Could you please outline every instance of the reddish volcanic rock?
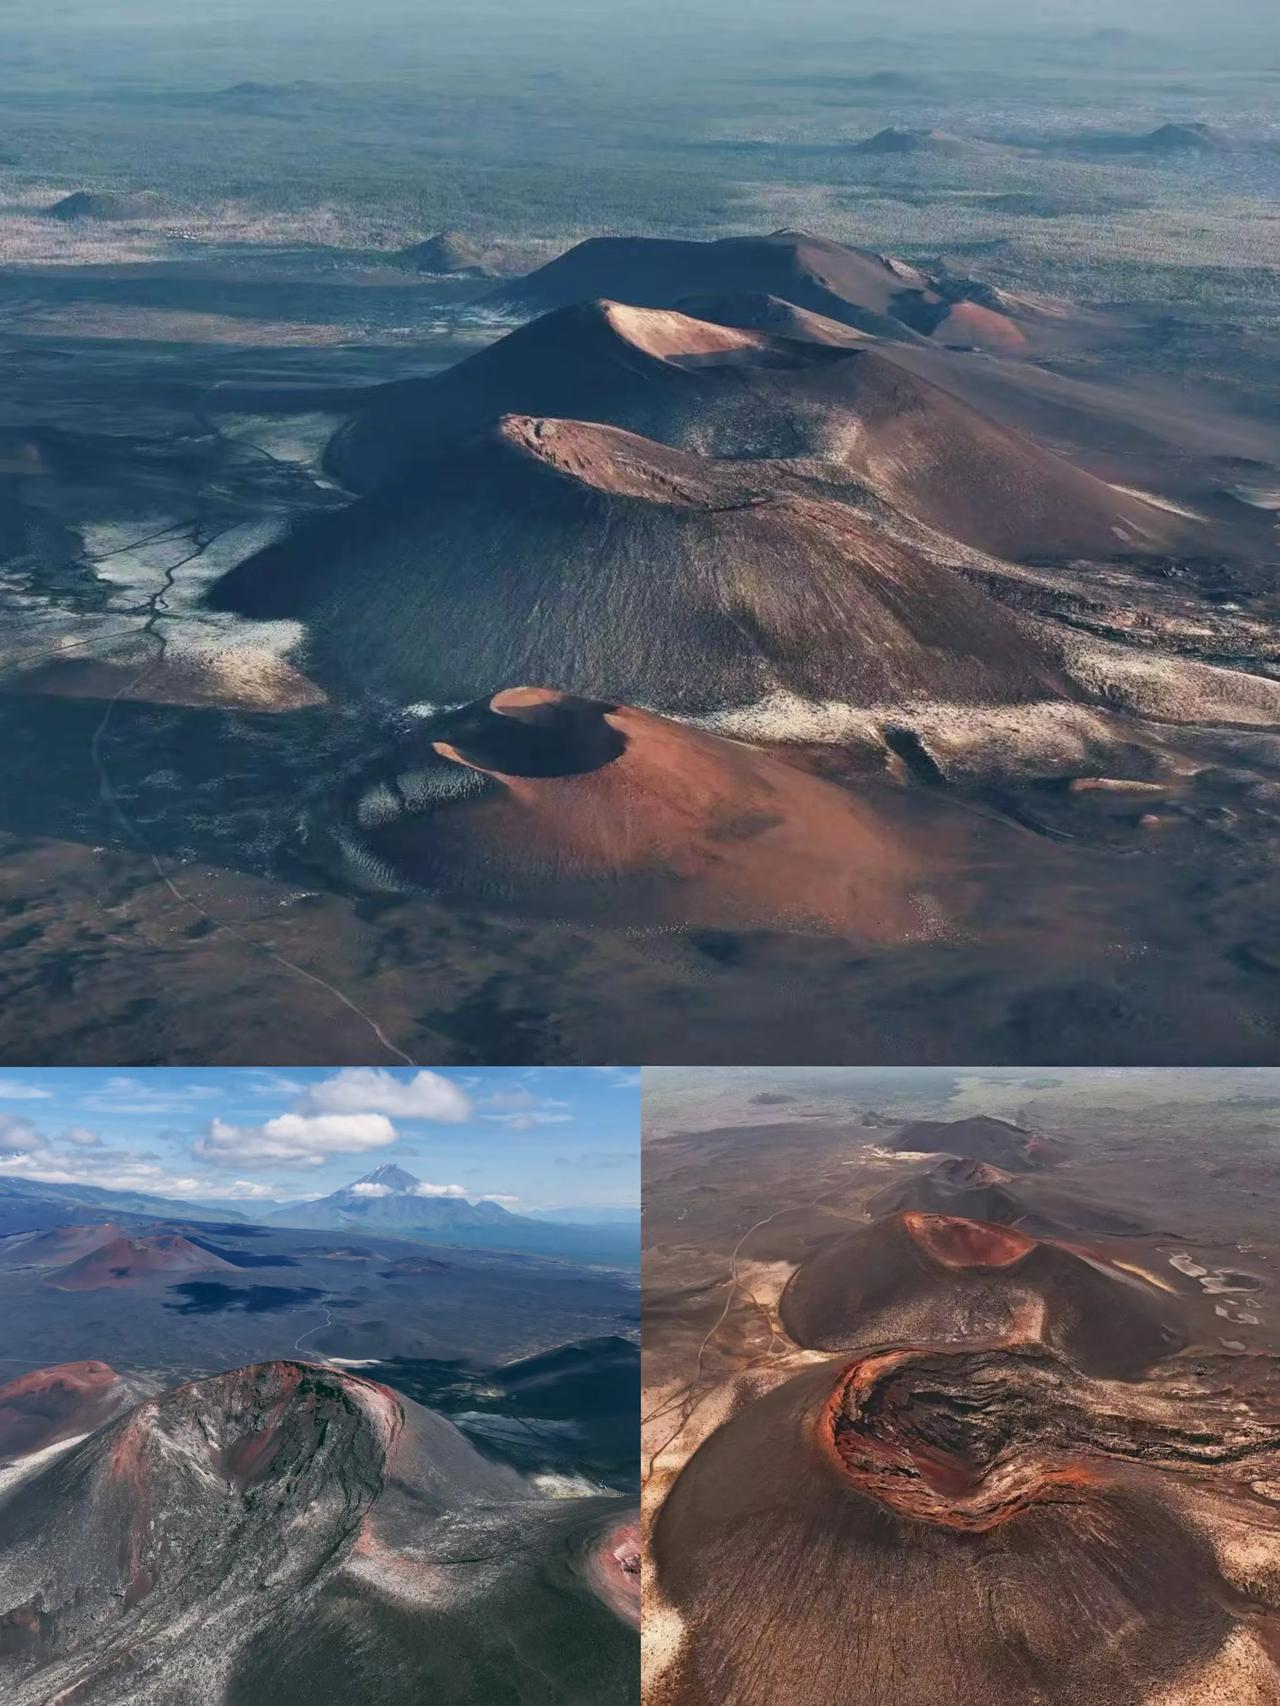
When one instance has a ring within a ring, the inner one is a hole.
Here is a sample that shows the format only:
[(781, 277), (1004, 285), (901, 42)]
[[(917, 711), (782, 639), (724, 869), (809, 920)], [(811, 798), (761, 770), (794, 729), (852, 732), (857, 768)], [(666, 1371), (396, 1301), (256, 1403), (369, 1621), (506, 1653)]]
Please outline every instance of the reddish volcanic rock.
[(120, 1227), (110, 1222), (89, 1225), (72, 1225), (55, 1228), (30, 1239), (20, 1246), (19, 1252), (22, 1263), (42, 1267), (61, 1267), (76, 1261), (104, 1245), (126, 1236)]
[(639, 1520), (637, 1515), (613, 1525), (600, 1536), (590, 1555), (588, 1575), (592, 1586), (602, 1600), (627, 1621), (639, 1627), (641, 1612), (641, 1550)]
[[(706, 456), (614, 427), (561, 418), (506, 415), (480, 438), (421, 466), (411, 480), (298, 530), (234, 567), (209, 593), (211, 604), (258, 619), (294, 618), (307, 627), (301, 659), (324, 689), (342, 697), (384, 696), (398, 703), (456, 704), (520, 681), (552, 682), (568, 691), (629, 700), (660, 710), (697, 712), (754, 704), (779, 691), (877, 708), (883, 717), (907, 700), (983, 705), (1079, 697), (1045, 635), (932, 550), (839, 498), (840, 481), (861, 479), (849, 460), (861, 458), (903, 506), (945, 529), (981, 512), (984, 531), (1002, 514), (1020, 529), (1028, 512), (1008, 491), (1052, 491), (1035, 469), (1001, 467), (1001, 451), (970, 446), (980, 467), (969, 469), (961, 431), (924, 409), (895, 423), (893, 399), (878, 426), (818, 406), (803, 412), (805, 427), (840, 450), (839, 463), (808, 462), (805, 477), (773, 460)], [(737, 389), (732, 404), (758, 427), (762, 416)], [(1080, 520), (1070, 477), (1056, 496)], [(787, 425), (780, 438), (799, 457), (806, 449)], [(980, 496), (987, 473), (1001, 489)]]
[(579, 699), (546, 689), (521, 688), (423, 728), (414, 741), (434, 739), (425, 754), (405, 753), (394, 797), (423, 807), (386, 816), (381, 823), (362, 802), (354, 807), (364, 855), (385, 886), (391, 871), (407, 886), (436, 891), (518, 892), (542, 907), (665, 923), (818, 925), (865, 940), (903, 939), (925, 928), (920, 894), (935, 867), (938, 848), (918, 846), (871, 802), (751, 747), (631, 708)]
[[(130, 1688), (101, 1686), (112, 1665), (130, 1666), (135, 1650), (168, 1640), (193, 1605), (205, 1605), (210, 1623), (238, 1615), (248, 1626), (318, 1575), (353, 1540), (363, 1515), (381, 1491), (401, 1409), (385, 1390), (351, 1376), (294, 1362), (266, 1363), (188, 1385), (138, 1406), (20, 1484), (6, 1501), (0, 1532), (0, 1617), (6, 1615), (3, 1597), (13, 1580), (30, 1575), (41, 1583), (40, 1658), (52, 1662), (93, 1646), (98, 1653), (93, 1700), (129, 1697)], [(24, 1601), (11, 1604), (6, 1616), (21, 1619)], [(26, 1691), (6, 1698), (45, 1698)], [(0, 1676), (7, 1656), (0, 1641)]]
[(999, 351), (1022, 353), (1026, 348), (1028, 339), (1020, 327), (1009, 317), (978, 303), (965, 301), (954, 304), (936, 328), (934, 334), (939, 341), (971, 344)]
[[(423, 1700), (497, 1700), (514, 1674), (512, 1654), (493, 1632), (511, 1631), (525, 1673), (556, 1679), (555, 1695), (569, 1706), (626, 1698), (635, 1681), (634, 1633), (598, 1608), (602, 1597), (622, 1614), (636, 1556), (633, 1536), (615, 1522), (606, 1537), (603, 1502), (537, 1498), (523, 1476), (482, 1456), (453, 1423), (367, 1380), (329, 1366), (280, 1359), (195, 1381), (143, 1402), (55, 1458), (0, 1486), (0, 1697), (7, 1706), (47, 1706), (52, 1699), (98, 1706), (153, 1700), (166, 1706), (311, 1706), (334, 1695), (391, 1706), (420, 1706)], [(600, 1556), (600, 1579), (586, 1580), (593, 1556)]]
[[(1260, 1513), (1249, 1483), (1280, 1473), (1280, 1372), (1269, 1357), (1243, 1373), (1222, 1358), (1170, 1369), (1140, 1386), (1089, 1380), (1069, 1362), (1042, 1351), (950, 1346), (882, 1351), (850, 1365), (813, 1367), (742, 1407), (689, 1459), (657, 1517), (651, 1549), (657, 1588), (690, 1637), (663, 1681), (662, 1706), (747, 1700), (768, 1706), (830, 1706), (833, 1678), (855, 1670), (859, 1698), (899, 1706), (1089, 1702), (1091, 1706), (1245, 1698), (1198, 1687), (1201, 1670), (1236, 1633), (1243, 1649), (1267, 1592), (1243, 1594), (1229, 1582), (1204, 1525), (1188, 1509), (1188, 1488), (1206, 1489), (1209, 1514), (1233, 1499), (1242, 1536)], [(1273, 1698), (1275, 1677), (1259, 1674), (1258, 1701)]]
[(233, 1264), (178, 1235), (161, 1234), (135, 1238), (122, 1235), (91, 1250), (89, 1254), (65, 1269), (48, 1282), (58, 1290), (78, 1291), (129, 1286), (156, 1276), (170, 1276), (212, 1271), (239, 1272)]
[(19, 1458), (42, 1450), (52, 1444), (93, 1431), (118, 1412), (122, 1404), (131, 1400), (130, 1389), (106, 1363), (84, 1360), (32, 1371), (0, 1386), (0, 1458)]
[(858, 249), (800, 231), (781, 230), (764, 236), (743, 236), (706, 241), (625, 237), (590, 237), (520, 281), (500, 287), (489, 300), (526, 313), (542, 313), (592, 298), (611, 297), (652, 309), (670, 308), (687, 296), (745, 292), (774, 296), (803, 310), (889, 338), (909, 339), (922, 310), (940, 301), (934, 281), (913, 266), (872, 251)]
[(1183, 1307), (1176, 1296), (1083, 1247), (1032, 1238), (1009, 1227), (909, 1211), (833, 1239), (801, 1264), (786, 1286), (779, 1306), (783, 1324), (798, 1345), (833, 1352), (895, 1343), (994, 1342), (1052, 1345), (1092, 1375), (1131, 1377), (1184, 1347), (1189, 1335)]
[(958, 1269), (1008, 1267), (1029, 1254), (1035, 1247), (1035, 1241), (1008, 1228), (956, 1217), (911, 1212), (902, 1217), (907, 1231), (930, 1257), (948, 1267)]

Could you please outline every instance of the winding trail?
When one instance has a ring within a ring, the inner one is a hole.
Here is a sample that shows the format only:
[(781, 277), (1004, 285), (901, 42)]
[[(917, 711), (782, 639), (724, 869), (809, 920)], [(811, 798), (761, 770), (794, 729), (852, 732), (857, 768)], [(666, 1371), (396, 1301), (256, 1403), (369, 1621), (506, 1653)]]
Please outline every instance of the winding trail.
[(332, 1291), (328, 1290), (321, 1301), (316, 1306), (323, 1312), (324, 1320), (295, 1339), (293, 1347), (294, 1351), (301, 1353), (303, 1342), (333, 1324), (332, 1313), (328, 1306), (334, 1295)]
[[(153, 657), (112, 695), (90, 741), (89, 755), (97, 777), (99, 797), (124, 834), (140, 848), (172, 898), (210, 925), (211, 931), (235, 941), (292, 974), (324, 990), (368, 1027), (385, 1053), (409, 1067), (417, 1065), (413, 1058), (391, 1039), (379, 1022), (342, 989), (266, 944), (260, 943), (233, 925), (216, 917), (192, 896), (178, 886), (148, 838), (125, 811), (111, 781), (101, 749), (116, 707), (156, 662)], [(165, 570), (162, 583), (148, 601), (150, 609), (140, 631), (158, 639), (160, 659), (165, 655), (166, 637), (154, 627), (165, 615), (159, 606), (174, 584), (174, 577), (183, 566), (199, 557), (227, 528), (201, 541), (198, 533), (194, 535), (198, 548)]]
[[(700, 1397), (692, 1398), (703, 1377), (706, 1354), (728, 1317), (742, 1284), (738, 1274), (738, 1264), (744, 1245), (755, 1232), (786, 1214), (807, 1211), (832, 1193), (828, 1186), (810, 1202), (781, 1208), (758, 1220), (746, 1229), (735, 1245), (729, 1258), (728, 1291), (722, 1312), (700, 1343), (694, 1372), (680, 1390), (641, 1418), (641, 1426), (660, 1420), (678, 1406), (685, 1405), (676, 1426), (666, 1438), (648, 1454), (644, 1478), (646, 1483), (653, 1477), (658, 1460), (680, 1435), (711, 1393), (705, 1391)], [(755, 1366), (760, 1359), (755, 1359), (750, 1366)]]

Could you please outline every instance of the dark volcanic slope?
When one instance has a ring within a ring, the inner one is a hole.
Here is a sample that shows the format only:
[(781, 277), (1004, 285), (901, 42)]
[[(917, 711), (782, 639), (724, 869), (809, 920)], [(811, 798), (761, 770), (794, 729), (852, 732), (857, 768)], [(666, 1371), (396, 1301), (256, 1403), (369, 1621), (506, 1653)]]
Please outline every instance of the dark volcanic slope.
[(668, 308), (690, 295), (746, 290), (771, 294), (802, 308), (882, 336), (911, 338), (912, 328), (938, 299), (930, 280), (915, 268), (886, 256), (804, 233), (783, 230), (767, 236), (734, 237), (705, 242), (647, 238), (605, 237), (588, 239), (516, 284), (504, 286), (489, 300), (534, 315), (592, 298), (607, 297), (644, 307)]
[(1000, 151), (999, 145), (985, 143), (977, 139), (961, 137), (938, 129), (917, 129), (891, 126), (881, 130), (854, 145), (854, 153), (896, 156), (921, 154), (942, 157), (958, 157)]
[(13, 1259), (22, 1265), (59, 1268), (68, 1266), (102, 1247), (126, 1236), (121, 1227), (111, 1221), (92, 1224), (77, 1224), (54, 1228), (46, 1232), (14, 1244), (10, 1248)]
[(916, 892), (942, 851), (918, 848), (870, 803), (753, 748), (627, 708), (525, 688), (429, 721), (396, 756), (396, 766), (358, 780), (350, 797), (320, 819), (316, 835), (336, 838), (346, 877), (373, 887), (411, 886), (434, 891), (520, 896), (520, 904), (645, 923), (815, 922), (869, 940), (902, 937), (925, 927)]
[(1034, 1171), (1053, 1165), (1060, 1157), (1060, 1147), (1052, 1141), (1006, 1120), (988, 1116), (977, 1116), (955, 1121), (920, 1120), (902, 1127), (886, 1142), (885, 1147), (904, 1152), (942, 1153), (989, 1163), (1012, 1172)]
[(385, 484), (398, 473), (511, 413), (605, 422), (707, 454), (770, 456), (808, 452), (822, 427), (797, 428), (806, 384), (844, 353), (754, 331), (718, 326), (672, 311), (649, 311), (602, 299), (576, 303), (522, 327), (441, 374), (377, 387), (364, 395), (359, 415), (332, 440), (327, 464), (341, 479), (363, 491)]
[(914, 547), (896, 542), (846, 505), (788, 490), (751, 463), (712, 462), (606, 427), (511, 416), (483, 441), (237, 565), (213, 590), (212, 603), (256, 617), (293, 616), (307, 623), (306, 664), (315, 679), (343, 698), (377, 695), (399, 703), (456, 703), (523, 681), (554, 683), (568, 691), (634, 700), (663, 710), (701, 710), (752, 702), (778, 689), (867, 705), (940, 698), (984, 704), (1069, 695), (1063, 676), (1031, 629), (984, 590)]
[(66, 222), (84, 219), (104, 221), (129, 221), (158, 215), (168, 210), (168, 204), (158, 192), (144, 190), (135, 192), (106, 192), (76, 191), (61, 199), (46, 210), (49, 215)]
[(608, 424), (702, 456), (813, 463), (791, 473), (864, 488), (941, 533), (1004, 556), (1106, 556), (1165, 545), (1176, 532), (1174, 517), (1099, 480), (899, 364), (888, 345), (841, 346), (749, 328), (721, 326), (680, 314), (595, 300), (549, 314), (437, 376), (375, 388), (328, 449), (334, 473), (361, 491), (386, 486), (411, 469), (410, 494), (437, 479), (422, 465), (509, 414)]
[(495, 251), (477, 240), (455, 231), (443, 231), (398, 252), (396, 260), (428, 275), (482, 278), (499, 276), (503, 269), (495, 263)]
[(1002, 1225), (1016, 1225), (1020, 1231), (1036, 1236), (1073, 1234), (1133, 1236), (1145, 1228), (1130, 1216), (1046, 1183), (1044, 1175), (1015, 1174), (992, 1164), (960, 1156), (948, 1156), (886, 1186), (867, 1203), (867, 1213), (873, 1218), (910, 1211), (957, 1216)]
[(403, 1706), (434, 1700), (513, 1703), (526, 1699), (526, 1669), (567, 1706), (634, 1701), (638, 1686), (625, 1499), (540, 1500), (517, 1473), (485, 1459), (447, 1420), (365, 1380), (326, 1367), (276, 1360), (197, 1382), (145, 1401), (0, 1495), (0, 1695), (8, 1706), (46, 1706), (52, 1698), (92, 1706), (256, 1706), (264, 1702), (312, 1703), (331, 1698), (338, 1677), (343, 1700)]
[(192, 1681), (208, 1678), (207, 1701), (219, 1698), (215, 1680), (228, 1652), (258, 1624), (275, 1615), (353, 1543), (363, 1517), (383, 1488), (390, 1449), (402, 1425), (401, 1406), (386, 1392), (365, 1382), (300, 1364), (275, 1363), (193, 1384), (144, 1404), (15, 1489), (4, 1504), (0, 1561), (0, 1671), (7, 1701), (40, 1702), (74, 1684), (76, 1701), (126, 1701), (145, 1680), (153, 1689), (168, 1676), (174, 1702), (193, 1700)]
[(137, 1400), (136, 1387), (103, 1362), (83, 1361), (35, 1370), (0, 1385), (0, 1461), (18, 1459), (40, 1451), (53, 1444), (92, 1432)]
[(1001, 1225), (1017, 1221), (1026, 1210), (1013, 1188), (1014, 1175), (990, 1163), (954, 1155), (929, 1168), (888, 1185), (867, 1203), (867, 1213), (874, 1218), (909, 1211), (960, 1216)]
[(1011, 1228), (952, 1216), (911, 1212), (889, 1218), (830, 1242), (802, 1264), (787, 1285), (780, 1307), (782, 1321), (794, 1341), (807, 1348), (842, 1351), (889, 1344), (919, 1344), (966, 1340), (1011, 1342), (1040, 1341), (1069, 1357), (1085, 1373), (1114, 1378), (1132, 1377), (1187, 1344), (1188, 1330), (1177, 1297), (1087, 1250), (1036, 1240)]
[[(1276, 1672), (1261, 1654), (1200, 1683), (1234, 1631), (1245, 1635), (1269, 1594), (1241, 1592), (1227, 1580), (1204, 1525), (1189, 1519), (1181, 1496), (1191, 1482), (1235, 1501), (1241, 1522), (1274, 1523), (1274, 1512), (1253, 1498), (1250, 1481), (1275, 1477), (1280, 1449), (1280, 1387), (1273, 1359), (1210, 1359), (1142, 1389), (1094, 1381), (1048, 1351), (964, 1347), (931, 1352), (907, 1350), (809, 1370), (743, 1409), (692, 1456), (657, 1518), (653, 1546), (657, 1585), (685, 1623), (685, 1653), (654, 1694), (665, 1705), (827, 1706), (852, 1675), (860, 1698), (893, 1706), (986, 1705), (1134, 1706), (1159, 1700), (1272, 1700)], [(1257, 1692), (1235, 1693), (1230, 1678), (1256, 1678)]]
[(775, 336), (850, 349), (867, 340), (869, 335), (838, 321), (762, 292), (737, 291), (686, 298), (676, 304), (678, 311), (691, 318), (732, 328), (765, 331)]

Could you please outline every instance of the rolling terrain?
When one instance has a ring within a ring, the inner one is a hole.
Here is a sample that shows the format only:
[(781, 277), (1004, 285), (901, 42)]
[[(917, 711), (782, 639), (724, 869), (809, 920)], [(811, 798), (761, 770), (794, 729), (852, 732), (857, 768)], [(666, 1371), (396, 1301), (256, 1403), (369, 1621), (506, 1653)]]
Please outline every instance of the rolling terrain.
[[(15, 356), (0, 427), (6, 770), (0, 848), (17, 895), (4, 962), (0, 1057), (15, 1060), (565, 1060), (1272, 1060), (1277, 947), (1267, 905), (1276, 856), (1276, 379), (1265, 91), (1225, 105), (1221, 42), (1180, 68), (1171, 42), (1070, 32), (1050, 50), (992, 40), (975, 21), (973, 40), (862, 44), (847, 65), (789, 43), (745, 74), (740, 50), (659, 78), (676, 103), (595, 153), (570, 210), (563, 175), (527, 152), (536, 135), (558, 158), (589, 114), (533, 83), (490, 112), (491, 159), (450, 178), (448, 128), (390, 78), (335, 77), (304, 43), (283, 62), (164, 77), (134, 104), (98, 91), (88, 108), (32, 84), (15, 131), (0, 328)], [(530, 693), (601, 730), (594, 751), (511, 752), (512, 704)]]
[[(326, 1214), (283, 1213), (283, 1224), (203, 1218), (197, 1203), (172, 1220), (166, 1200), (137, 1194), (3, 1181), (7, 1232), (0, 1240), (0, 1693), (32, 1706), (65, 1692), (104, 1705), (316, 1700), (340, 1670), (346, 1699), (415, 1703), (425, 1692), (523, 1706), (533, 1685), (583, 1705), (637, 1698), (637, 1282), (623, 1272), (635, 1225), (584, 1227), (507, 1215), (498, 1205), (416, 1195), (413, 1175), (385, 1166), (363, 1181), (375, 1195), (337, 1192)], [(546, 1256), (504, 1247), (503, 1219), (528, 1237)], [(382, 1215), (342, 1213), (342, 1203), (381, 1205)], [(419, 1205), (399, 1219), (385, 1207), (402, 1196)]]
[(385, 1165), (331, 1195), (276, 1211), (266, 1216), (266, 1225), (361, 1231), (499, 1251), (515, 1251), (618, 1267), (634, 1266), (637, 1260), (635, 1230), (611, 1225), (596, 1228), (566, 1223), (546, 1223), (508, 1210), (497, 1202), (433, 1194), (415, 1177), (399, 1167)]
[[(1280, 1444), (1280, 1367), (1272, 1318), (1280, 1256), (1267, 1217), (1271, 1075), (1216, 1074), (1195, 1096), (1213, 1136), (1188, 1138), (1179, 1075), (1134, 1074), (1123, 1091), (1101, 1074), (755, 1070), (746, 1083), (711, 1072), (656, 1073), (646, 1120), (645, 1384), (646, 1700), (657, 1706), (703, 1706), (716, 1698), (778, 1706), (827, 1699), (830, 1676), (855, 1654), (860, 1685), (874, 1701), (1133, 1702), (1271, 1700), (1277, 1693), (1276, 1606), (1270, 1571), (1280, 1549), (1275, 1476)], [(1017, 1173), (971, 1154), (999, 1140)], [(1041, 1232), (1050, 1203), (1059, 1231)]]
[[(273, 1360), (162, 1392), (96, 1429), (4, 1491), (0, 1579), (6, 1697), (35, 1704), (69, 1688), (84, 1701), (246, 1702), (268, 1684), (275, 1699), (312, 1700), (340, 1664), (347, 1698), (409, 1702), (436, 1688), (458, 1698), (521, 1700), (520, 1666), (553, 1667), (562, 1697), (583, 1702), (635, 1696), (634, 1638), (626, 1628), (628, 1584), (617, 1499), (548, 1500), (514, 1471), (486, 1459), (444, 1418), (362, 1377), (309, 1362)], [(495, 1621), (507, 1630), (503, 1642), (491, 1639)]]
[(889, 813), (750, 747), (639, 711), (526, 687), (421, 725), (415, 742), (395, 748), (393, 764), (358, 776), (338, 814), (320, 810), (298, 851), (363, 887), (484, 896), (502, 904), (506, 896), (539, 894), (558, 911), (731, 926), (789, 917), (865, 940), (907, 938), (929, 932), (940, 868), (936, 852), (913, 844), (909, 826), (896, 824)]

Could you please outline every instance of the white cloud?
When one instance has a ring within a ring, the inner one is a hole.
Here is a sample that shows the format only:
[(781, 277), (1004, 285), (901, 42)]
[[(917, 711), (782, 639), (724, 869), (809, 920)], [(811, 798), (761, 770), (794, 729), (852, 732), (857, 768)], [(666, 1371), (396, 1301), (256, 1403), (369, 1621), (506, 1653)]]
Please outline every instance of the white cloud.
[(501, 1111), (483, 1113), (482, 1117), (489, 1122), (502, 1124), (512, 1131), (523, 1131), (546, 1125), (570, 1123), (573, 1117), (570, 1113), (559, 1111), (570, 1107), (566, 1101), (538, 1095), (527, 1088), (517, 1087), (496, 1091), (481, 1100), (481, 1108)]
[(441, 1185), (420, 1181), (416, 1186), (413, 1194), (424, 1197), (438, 1198), (442, 1197), (455, 1198), (462, 1198), (467, 1195), (463, 1188), (455, 1184)]
[(374, 1198), (384, 1197), (393, 1194), (389, 1186), (374, 1182), (360, 1181), (350, 1187), (350, 1194), (361, 1197)]
[(0, 1143), (11, 1144), (15, 1147), (26, 1147), (38, 1139), (36, 1129), (28, 1119), (23, 1116), (0, 1114)]
[(245, 1087), (253, 1096), (298, 1096), (305, 1093), (307, 1086), (302, 1082), (282, 1074), (264, 1070), (255, 1070)]
[(118, 1114), (151, 1115), (188, 1113), (193, 1105), (219, 1096), (218, 1088), (208, 1085), (174, 1083), (166, 1074), (159, 1082), (150, 1082), (136, 1077), (116, 1074), (109, 1078), (90, 1093), (79, 1099), (79, 1105), (90, 1110)]
[(0, 1077), (0, 1099), (9, 1100), (28, 1100), (47, 1099), (52, 1096), (52, 1091), (31, 1082), (18, 1079)]
[(82, 1148), (93, 1148), (102, 1146), (102, 1139), (99, 1134), (89, 1128), (82, 1126), (75, 1126), (66, 1130), (62, 1135), (62, 1140)]
[(566, 1113), (553, 1113), (536, 1110), (501, 1114), (486, 1114), (482, 1117), (491, 1122), (503, 1124), (510, 1131), (524, 1131), (543, 1126), (567, 1123), (572, 1123), (573, 1116)]
[(539, 1100), (529, 1089), (517, 1086), (509, 1089), (495, 1091), (482, 1100), (482, 1106), (489, 1107), (523, 1109), (535, 1107)]
[(226, 1185), (219, 1185), (204, 1181), (196, 1195), (211, 1196), (226, 1200), (274, 1200), (275, 1192), (271, 1186), (265, 1183), (237, 1179)]
[(229, 1165), (251, 1169), (273, 1167), (289, 1168), (320, 1166), (333, 1155), (360, 1154), (378, 1150), (396, 1142), (398, 1135), (390, 1120), (382, 1113), (364, 1112), (360, 1113), (285, 1113), (256, 1126), (238, 1126), (214, 1117), (207, 1134), (194, 1145), (198, 1158), (216, 1165)]
[(472, 1117), (472, 1101), (459, 1085), (439, 1074), (423, 1070), (404, 1080), (384, 1068), (348, 1068), (308, 1089), (300, 1106), (305, 1112), (324, 1113), (376, 1112), (405, 1119), (426, 1119), (457, 1124)]
[(80, 1185), (125, 1192), (133, 1191), (158, 1196), (188, 1197), (201, 1187), (199, 1178), (172, 1174), (162, 1166), (125, 1151), (103, 1147), (77, 1151), (61, 1149), (33, 1133), (28, 1147), (0, 1155), (0, 1173), (49, 1184)]
[(493, 1202), (503, 1206), (510, 1206), (518, 1203), (522, 1200), (515, 1195), (495, 1193), (486, 1193), (477, 1200)]

